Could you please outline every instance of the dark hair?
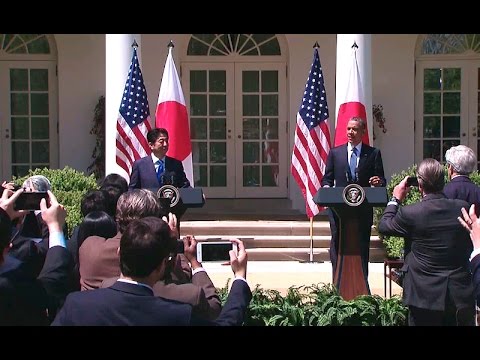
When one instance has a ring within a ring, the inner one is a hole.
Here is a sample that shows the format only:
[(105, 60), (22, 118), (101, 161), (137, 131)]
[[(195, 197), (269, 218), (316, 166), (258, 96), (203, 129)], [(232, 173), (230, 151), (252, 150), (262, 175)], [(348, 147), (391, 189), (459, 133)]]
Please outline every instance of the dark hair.
[(121, 193), (128, 191), (128, 184), (127, 180), (120, 175), (115, 173), (111, 173), (104, 178), (101, 184), (100, 189), (103, 189), (109, 186), (114, 186), (118, 188), (119, 188)]
[(419, 163), (417, 170), (417, 175), (419, 183), (419, 186), (421, 186), (425, 193), (433, 193), (442, 191), (445, 183), (445, 178), (444, 167), (441, 163), (436, 160), (432, 158), (426, 158)]
[(107, 211), (107, 199), (105, 193), (99, 190), (89, 190), (83, 197), (81, 203), (81, 212), (84, 217), (92, 211)]
[(86, 215), (79, 227), (77, 239), (78, 247), (79, 248), (87, 237), (96, 235), (105, 238), (109, 238), (114, 237), (117, 233), (117, 225), (113, 217), (109, 215), (104, 211), (93, 211)]
[(121, 272), (124, 276), (144, 278), (151, 274), (170, 254), (173, 240), (170, 235), (170, 230), (168, 224), (157, 217), (148, 217), (132, 221), (127, 227), (120, 240), (120, 268)]
[(107, 186), (102, 186), (101, 191), (103, 191), (105, 195), (106, 199), (106, 209), (105, 211), (110, 215), (115, 218), (116, 213), (116, 209), (118, 200), (122, 194), (126, 192), (114, 185), (105, 185)]
[(169, 137), (168, 132), (165, 128), (155, 128), (148, 131), (147, 136), (147, 141), (150, 143), (155, 143), (160, 136), (161, 135), (163, 135), (167, 137), (168, 138)]

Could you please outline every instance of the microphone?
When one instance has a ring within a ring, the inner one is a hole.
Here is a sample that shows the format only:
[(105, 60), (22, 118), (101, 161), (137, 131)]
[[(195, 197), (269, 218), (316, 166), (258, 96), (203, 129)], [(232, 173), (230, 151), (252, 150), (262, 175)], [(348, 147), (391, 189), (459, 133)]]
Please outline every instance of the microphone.
[(358, 167), (356, 167), (355, 172), (355, 177), (354, 182), (357, 183), (359, 182)]
[(346, 180), (348, 184), (349, 182), (349, 184), (353, 182), (352, 176), (350, 170), (349, 166), (347, 165), (345, 173), (346, 175)]
[(175, 172), (172, 171), (170, 174), (170, 177), (171, 185), (174, 185), (176, 181)]

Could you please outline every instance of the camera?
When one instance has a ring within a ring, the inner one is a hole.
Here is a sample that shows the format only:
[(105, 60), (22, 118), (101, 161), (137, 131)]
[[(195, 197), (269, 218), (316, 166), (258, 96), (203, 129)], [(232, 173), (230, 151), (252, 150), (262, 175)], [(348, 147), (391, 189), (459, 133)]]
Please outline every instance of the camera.
[(418, 187), (419, 183), (418, 185), (418, 179), (417, 177), (413, 177), (411, 176), (407, 178), (406, 185), (407, 186), (409, 187), (414, 186)]
[(18, 197), (15, 202), (15, 210), (40, 210), (40, 202), (42, 198), (45, 198), (48, 204), (49, 197), (47, 192), (23, 192)]
[(237, 244), (229, 241), (218, 241), (216, 242), (201, 242), (197, 243), (197, 259), (199, 262), (206, 261), (220, 261), (224, 262), (230, 260), (229, 250), (233, 250), (237, 252)]

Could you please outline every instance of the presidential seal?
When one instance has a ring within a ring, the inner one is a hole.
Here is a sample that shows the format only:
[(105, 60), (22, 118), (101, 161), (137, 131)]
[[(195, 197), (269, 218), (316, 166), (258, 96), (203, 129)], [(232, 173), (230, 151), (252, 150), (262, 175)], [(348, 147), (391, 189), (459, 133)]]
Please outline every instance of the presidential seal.
[(178, 204), (178, 203), (180, 199), (180, 195), (179, 191), (175, 186), (167, 184), (168, 185), (164, 185), (158, 190), (157, 195), (158, 198), (170, 198), (170, 207), (173, 207)]
[(363, 188), (357, 184), (350, 184), (344, 188), (343, 193), (343, 199), (346, 204), (350, 206), (358, 206), (362, 204), (365, 199), (365, 192)]

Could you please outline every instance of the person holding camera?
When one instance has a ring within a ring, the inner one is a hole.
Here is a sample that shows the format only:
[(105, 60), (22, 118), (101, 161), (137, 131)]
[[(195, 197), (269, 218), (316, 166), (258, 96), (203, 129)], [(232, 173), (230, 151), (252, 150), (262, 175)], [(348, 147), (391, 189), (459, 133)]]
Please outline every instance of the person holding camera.
[(445, 158), (447, 165), (447, 174), (449, 182), (444, 187), (443, 191), (447, 198), (454, 199), (461, 199), (466, 201), (470, 204), (476, 204), (477, 215), (480, 215), (480, 187), (473, 183), (469, 176), (477, 167), (477, 158), (475, 152), (469, 147), (462, 145), (458, 145), (448, 149), (445, 154)]
[(171, 231), (167, 223), (157, 217), (148, 217), (131, 221), (121, 237), (119, 252), (121, 273), (120, 278), (111, 287), (69, 294), (63, 307), (51, 325), (66, 326), (84, 325), (89, 326), (126, 326), (176, 326), (209, 325), (238, 326), (243, 324), (248, 305), (253, 295), (246, 280), (247, 256), (243, 242), (234, 239), (238, 247), (238, 256), (234, 251), (230, 251), (230, 261), (232, 270), (235, 276), (228, 298), (219, 316), (213, 322), (194, 315), (191, 305), (154, 296), (153, 288), (158, 281), (163, 279), (176, 239), (171, 238)]
[(445, 325), (470, 326), (475, 325), (475, 303), (473, 295), (472, 278), (469, 267), (469, 258), (472, 246), (467, 234), (457, 220), (461, 213), (461, 209), (468, 206), (467, 201), (456, 199), (447, 199), (442, 191), (445, 183), (444, 166), (434, 159), (426, 158), (417, 166), (418, 187), (422, 197), (420, 202), (404, 206), (400, 206), (410, 189), (407, 185), (408, 175), (393, 189), (393, 196), (387, 205), (378, 225), (378, 230), (381, 235), (405, 237), (405, 256), (404, 264), (400, 271), (404, 272), (403, 287), (403, 302), (409, 309), (409, 326)]
[(44, 198), (40, 201), (41, 215), (49, 230), (49, 247), (43, 267), (37, 277), (30, 270), (28, 262), (19, 259), (9, 252), (11, 245), (11, 234), (12, 220), (21, 219), (27, 212), (15, 209), (15, 202), (24, 191), (23, 187), (15, 192), (8, 189), (4, 191), (0, 200), (0, 325), (31, 325), (36, 326), (49, 324), (62, 304), (66, 296), (70, 291), (71, 273), (74, 261), (66, 248), (65, 239), (62, 229), (66, 216), (66, 212), (63, 206), (59, 204), (53, 193), (48, 190), (48, 205)]

